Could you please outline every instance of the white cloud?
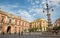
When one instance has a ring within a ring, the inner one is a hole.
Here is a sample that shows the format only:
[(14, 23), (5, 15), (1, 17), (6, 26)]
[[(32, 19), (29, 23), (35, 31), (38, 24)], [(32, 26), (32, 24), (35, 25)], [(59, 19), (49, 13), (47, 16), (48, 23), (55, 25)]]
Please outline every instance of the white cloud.
[[(59, 4), (60, 2), (60, 0), (47, 0), (48, 4), (51, 5), (55, 6), (60, 6)], [(46, 0), (43, 0), (42, 4), (46, 4)]]
[(1, 10), (3, 10), (7, 12), (15, 14), (16, 13), (12, 11), (14, 10), (10, 10), (12, 9), (20, 7), (16, 4), (17, 5), (13, 5), (5, 4), (7, 5), (1, 4), (0, 6)]
[(18, 5), (8, 5), (13, 8), (20, 7)]
[(35, 0), (36, 1), (31, 3), (32, 5), (36, 5), (39, 4), (39, 1)]
[[(46, 0), (28, 0), (32, 5), (36, 5), (41, 3), (39, 2), (42, 1), (41, 5), (42, 4), (44, 4), (45, 7), (46, 1)], [(60, 6), (60, 0), (48, 0), (47, 1), (51, 7), (51, 5), (54, 6)]]
[(38, 14), (43, 12), (43, 9), (41, 8), (30, 8), (30, 11), (28, 12), (34, 12), (38, 13)]
[(28, 0), (28, 3), (29, 1), (32, 5), (36, 5), (40, 3), (39, 0)]
[(36, 16), (36, 14), (33, 14), (33, 16)]
[(30, 15), (28, 11), (24, 10), (20, 10), (18, 11), (22, 17), (23, 18), (27, 19), (30, 23), (34, 18), (32, 15)]
[(27, 17), (26, 18), (30, 17), (30, 16), (27, 11), (23, 10), (19, 10), (21, 16), (22, 14), (23, 17)]
[(38, 4), (39, 4), (39, 1), (36, 0), (35, 3)]
[(12, 8), (16, 8), (20, 6), (16, 4), (17, 5), (13, 5), (5, 4), (7, 5), (1, 4), (0, 7), (2, 9), (7, 9), (7, 10)]
[(59, 6), (60, 0), (50, 0), (51, 2), (51, 4), (58, 6)]

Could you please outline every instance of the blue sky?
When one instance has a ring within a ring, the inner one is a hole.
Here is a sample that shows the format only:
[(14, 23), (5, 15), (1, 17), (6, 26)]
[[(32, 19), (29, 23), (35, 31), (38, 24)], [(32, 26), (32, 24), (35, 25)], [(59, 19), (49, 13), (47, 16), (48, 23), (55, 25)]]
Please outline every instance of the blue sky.
[[(30, 22), (39, 18), (42, 18), (47, 19), (46, 12), (46, 10), (44, 14), (43, 12), (44, 9), (42, 8), (46, 8), (45, 3), (46, 5), (46, 0), (0, 0), (0, 6), (1, 10), (3, 10), (9, 13), (11, 13), (17, 16), (21, 16), (22, 18), (26, 19)], [(60, 18), (60, 0), (47, 0), (48, 3), (50, 8), (52, 7), (54, 9), (53, 13), (50, 9), (51, 16), (51, 20), (53, 24), (54, 23), (56, 19)]]

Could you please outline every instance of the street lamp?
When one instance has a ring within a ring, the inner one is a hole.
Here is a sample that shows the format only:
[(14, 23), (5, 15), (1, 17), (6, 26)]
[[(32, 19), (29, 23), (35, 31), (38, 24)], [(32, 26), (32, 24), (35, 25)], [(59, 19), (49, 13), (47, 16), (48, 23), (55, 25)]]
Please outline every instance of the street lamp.
[[(48, 12), (50, 11), (51, 8), (49, 7), (48, 3), (46, 2), (46, 6), (47, 8), (44, 8), (43, 13), (46, 11), (48, 11), (46, 12), (47, 13), (47, 20), (48, 20), (48, 29), (51, 29), (51, 26), (52, 24), (51, 24), (51, 18), (50, 17), (51, 17), (51, 13)], [(53, 11), (53, 8), (52, 11)], [(46, 0), (47, 1), (47, 0)]]

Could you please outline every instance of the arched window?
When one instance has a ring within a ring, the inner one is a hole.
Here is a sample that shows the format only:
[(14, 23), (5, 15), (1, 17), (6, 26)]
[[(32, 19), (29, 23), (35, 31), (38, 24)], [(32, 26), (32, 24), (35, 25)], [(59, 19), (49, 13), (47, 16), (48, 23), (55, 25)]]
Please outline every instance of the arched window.
[(17, 25), (17, 20), (15, 20), (15, 25)]

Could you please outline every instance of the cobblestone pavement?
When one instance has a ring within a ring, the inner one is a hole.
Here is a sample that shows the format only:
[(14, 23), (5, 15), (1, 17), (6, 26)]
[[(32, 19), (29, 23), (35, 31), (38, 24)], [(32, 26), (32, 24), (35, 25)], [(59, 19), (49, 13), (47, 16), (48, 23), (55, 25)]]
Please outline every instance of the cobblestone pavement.
[(60, 38), (60, 37), (59, 33), (58, 35), (52, 34), (49, 35), (47, 32), (47, 34), (39, 33), (35, 32), (37, 33), (24, 33), (22, 36), (18, 34), (3, 34), (5, 35), (1, 34), (0, 33), (0, 38)]

